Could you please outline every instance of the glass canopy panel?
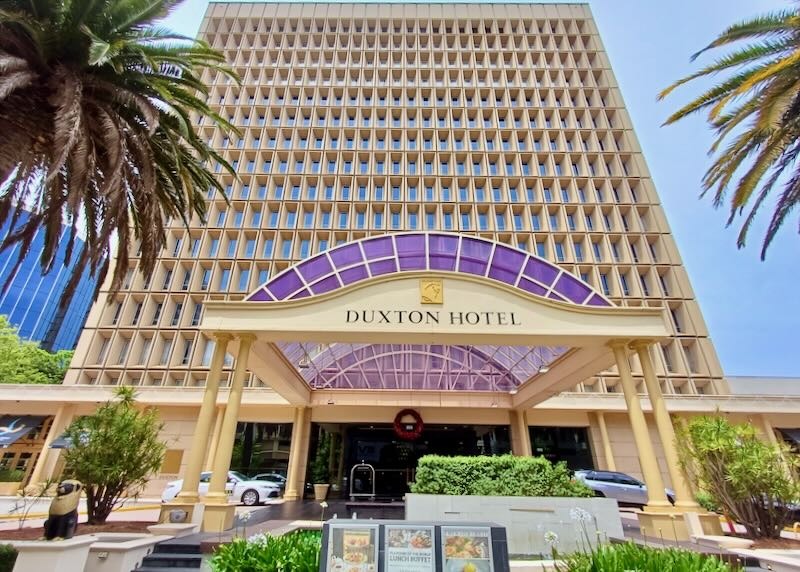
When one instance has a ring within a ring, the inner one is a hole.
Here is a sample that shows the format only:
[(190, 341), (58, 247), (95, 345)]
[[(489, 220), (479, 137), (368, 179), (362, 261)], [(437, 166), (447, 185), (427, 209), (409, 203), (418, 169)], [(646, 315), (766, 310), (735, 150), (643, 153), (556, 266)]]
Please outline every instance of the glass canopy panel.
[(480, 276), (535, 295), (573, 305), (592, 306), (612, 306), (611, 302), (587, 284), (556, 265), (537, 256), (500, 243), (478, 237), (430, 232), (426, 233), (400, 233), (370, 237), (342, 245), (309, 258), (277, 275), (248, 296), (248, 300), (257, 302), (291, 300), (324, 294), (378, 276), (397, 273), (427, 271), (441, 271)]
[(534, 346), (471, 346), (424, 344), (353, 344), (347, 343), (323, 344), (307, 343), (279, 343), (279, 347), (312, 389), (361, 389), (465, 391), (511, 391), (542, 371), (569, 349), (564, 347)]

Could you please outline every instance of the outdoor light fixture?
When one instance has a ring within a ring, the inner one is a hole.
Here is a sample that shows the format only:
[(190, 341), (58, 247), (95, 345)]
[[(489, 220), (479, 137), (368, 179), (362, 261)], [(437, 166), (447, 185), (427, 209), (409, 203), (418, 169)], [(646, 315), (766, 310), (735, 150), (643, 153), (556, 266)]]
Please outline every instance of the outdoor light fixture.
[(549, 371), (549, 367), (545, 366), (547, 365), (542, 365), (541, 367), (540, 365), (538, 372), (542, 374), (546, 373)]
[(329, 398), (327, 402), (328, 405), (334, 405), (335, 402), (334, 401), (332, 398)]

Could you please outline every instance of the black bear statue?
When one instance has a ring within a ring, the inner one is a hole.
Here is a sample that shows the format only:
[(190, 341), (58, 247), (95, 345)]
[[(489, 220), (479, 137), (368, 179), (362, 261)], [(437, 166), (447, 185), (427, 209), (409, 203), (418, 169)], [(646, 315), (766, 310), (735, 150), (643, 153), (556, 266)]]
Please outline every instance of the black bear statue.
[(68, 539), (74, 537), (78, 522), (78, 507), (83, 486), (78, 480), (64, 480), (59, 485), (56, 491), (56, 495), (51, 502), (49, 510), (49, 516), (44, 524), (45, 540), (59, 539)]

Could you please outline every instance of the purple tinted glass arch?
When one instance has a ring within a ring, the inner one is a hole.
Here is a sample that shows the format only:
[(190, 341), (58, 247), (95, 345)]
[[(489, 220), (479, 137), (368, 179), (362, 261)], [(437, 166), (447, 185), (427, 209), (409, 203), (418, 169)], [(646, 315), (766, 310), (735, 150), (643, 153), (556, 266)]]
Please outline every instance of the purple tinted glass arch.
[(278, 344), (287, 359), (297, 367), (299, 372), (312, 389), (344, 389), (470, 391), (512, 391), (563, 355), (569, 348), (540, 346), (476, 346), (424, 344), (360, 344), (346, 343), (324, 344), (290, 342)]
[(411, 232), (369, 237), (348, 243), (311, 257), (282, 272), (261, 286), (247, 297), (247, 301), (278, 301), (298, 299), (327, 293), (381, 275), (421, 271), (450, 272), (481, 276), (537, 296), (575, 305), (605, 307), (614, 306), (611, 302), (589, 285), (553, 263), (535, 255), (492, 240), (453, 233)]

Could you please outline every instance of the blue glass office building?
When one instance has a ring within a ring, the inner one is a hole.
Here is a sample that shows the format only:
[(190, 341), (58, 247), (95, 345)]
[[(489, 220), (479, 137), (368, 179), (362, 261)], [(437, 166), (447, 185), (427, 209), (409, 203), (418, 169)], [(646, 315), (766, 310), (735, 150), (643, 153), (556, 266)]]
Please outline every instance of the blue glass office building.
[[(30, 251), (18, 269), (7, 291), (0, 295), (0, 314), (7, 315), (11, 323), (18, 327), (21, 338), (40, 342), (42, 347), (51, 351), (74, 348), (87, 317), (92, 301), (97, 280), (86, 273), (81, 280), (67, 309), (59, 309), (59, 300), (66, 287), (82, 243), (77, 240), (70, 266), (64, 266), (67, 243), (66, 236), (61, 242), (55, 264), (49, 273), (43, 275), (40, 265), (40, 259), (44, 244), (44, 229), (40, 229), (31, 245)], [(0, 287), (14, 269), (19, 252), (19, 245), (0, 253)], [(0, 236), (5, 237), (11, 227), (7, 221), (0, 230)], [(16, 224), (24, 224), (24, 218)]]

